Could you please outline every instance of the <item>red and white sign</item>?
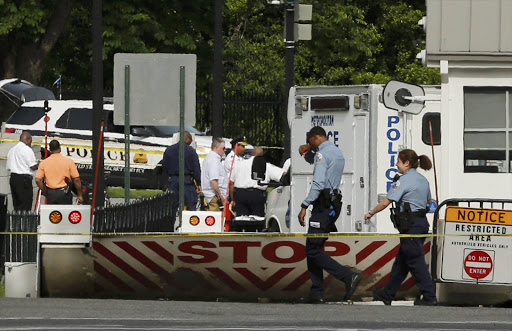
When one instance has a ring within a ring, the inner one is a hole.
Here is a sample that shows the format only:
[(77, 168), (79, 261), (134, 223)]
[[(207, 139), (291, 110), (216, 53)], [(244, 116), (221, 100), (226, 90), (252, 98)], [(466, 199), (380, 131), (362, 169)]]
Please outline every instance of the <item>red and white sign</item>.
[[(276, 237), (264, 234), (248, 236), (210, 235), (176, 235), (169, 236), (113, 237), (96, 237), (89, 254), (73, 255), (72, 259), (83, 261), (84, 267), (72, 269), (73, 275), (59, 271), (63, 266), (62, 250), (47, 249), (42, 253), (47, 276), (44, 283), (50, 295), (84, 296), (84, 288), (89, 289), (88, 297), (114, 297), (146, 299), (162, 298), (207, 300), (220, 298), (251, 300), (263, 297), (278, 300), (294, 300), (308, 295), (311, 285), (306, 261), (305, 237)], [(354, 238), (332, 237), (324, 244), (326, 253), (342, 264), (361, 272), (363, 278), (355, 296), (371, 296), (372, 288), (382, 288), (389, 280), (392, 265), (400, 246), (399, 238)], [(326, 273), (324, 283), (326, 300), (341, 300), (345, 290), (345, 284)], [(414, 280), (409, 274), (401, 286), (399, 295), (418, 295)], [(430, 258), (431, 242), (428, 238), (423, 247), (427, 262)]]
[(485, 251), (479, 250), (469, 251), (469, 252), (464, 259), (464, 270), (466, 274), (470, 277), (474, 279), (481, 279), (485, 278), (490, 275), (493, 269), (493, 260), (491, 256)]

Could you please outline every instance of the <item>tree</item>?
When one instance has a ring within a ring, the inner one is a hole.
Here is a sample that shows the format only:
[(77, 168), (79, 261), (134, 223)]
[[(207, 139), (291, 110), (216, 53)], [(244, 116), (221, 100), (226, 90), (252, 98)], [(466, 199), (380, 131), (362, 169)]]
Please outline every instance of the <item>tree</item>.
[[(103, 0), (103, 51), (105, 87), (113, 87), (113, 59), (115, 53), (193, 53), (197, 55), (198, 61), (198, 77), (211, 77), (212, 58), (213, 18), (213, 10), (212, 1), (206, 0), (171, 1), (159, 0), (142, 3), (136, 0), (127, 0), (107, 1)], [(49, 61), (44, 73), (45, 81), (50, 82), (58, 76), (62, 76), (65, 83), (74, 86), (86, 87), (90, 85), (92, 46), (90, 19), (91, 5), (80, 3), (74, 8), (69, 28), (63, 33), (63, 37), (55, 47), (54, 54)], [(198, 79), (198, 86), (204, 87)]]
[[(361, 0), (351, 1), (329, 0), (300, 0), (304, 4), (308, 3), (313, 5), (313, 39), (309, 41), (300, 41), (296, 42), (295, 69), (295, 85), (332, 85), (385, 83), (392, 78), (423, 84), (435, 84), (440, 82), (438, 70), (424, 67), (414, 59), (416, 55), (424, 46), (424, 34), (417, 25), (418, 20), (425, 14), (425, 1), (413, 0), (389, 0), (375, 1)], [(270, 92), (284, 87), (284, 46), (283, 39), (284, 23), (282, 7), (268, 5), (265, 1), (249, 0), (226, 0), (225, 22), (226, 26), (225, 48), (226, 90), (238, 90)]]
[(74, 0), (50, 1), (22, 0), (15, 3), (11, 2), (0, 1), (0, 42), (3, 46), (0, 50), (0, 56), (3, 60), (3, 64), (0, 70), (0, 77), (10, 78), (19, 77), (38, 84), (47, 59), (63, 31), (74, 4)]
[[(296, 45), (295, 70), (295, 83), (299, 85), (324, 84), (357, 84), (384, 83), (391, 78), (404, 80), (415, 83), (432, 84), (440, 82), (438, 70), (421, 67), (414, 57), (424, 46), (424, 35), (416, 23), (425, 12), (424, 0), (300, 0), (313, 5), (313, 41), (299, 41)], [(92, 52), (90, 2), (21, 0), (13, 4), (0, 0), (0, 40), (5, 47), (0, 50), (3, 61), (1, 77), (17, 77), (48, 85), (61, 75), (65, 85), (89, 87), (90, 83)], [(198, 58), (197, 88), (201, 91), (207, 89), (212, 80), (213, 0), (156, 0), (144, 3), (137, 0), (104, 1), (103, 47), (105, 87), (112, 87), (113, 55), (118, 52), (149, 53), (195, 53)], [(264, 0), (225, 0), (224, 23), (224, 43), (225, 91), (256, 91), (270, 93), (284, 88), (283, 8), (270, 5)]]

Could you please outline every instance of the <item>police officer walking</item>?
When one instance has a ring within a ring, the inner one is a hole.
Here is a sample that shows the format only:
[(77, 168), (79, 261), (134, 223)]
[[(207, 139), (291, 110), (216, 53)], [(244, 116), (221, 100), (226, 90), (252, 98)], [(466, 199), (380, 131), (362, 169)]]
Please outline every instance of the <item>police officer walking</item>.
[[(416, 171), (418, 165), (425, 170), (431, 169), (432, 164), (427, 155), (418, 156), (412, 149), (406, 149), (399, 152), (397, 164), (398, 172), (403, 175), (393, 182), (386, 198), (364, 216), (366, 220), (387, 207), (392, 202), (398, 203), (399, 207), (392, 211), (392, 219), (395, 226), (401, 233), (410, 234), (428, 234), (429, 226), (426, 216), (427, 204), (432, 201), (428, 180)], [(423, 249), (425, 237), (400, 237), (400, 247), (392, 267), (390, 281), (381, 289), (374, 290), (374, 301), (382, 301), (386, 305), (390, 305), (397, 291), (410, 271), (419, 288), (423, 297), (414, 301), (414, 305), (437, 305), (435, 286), (429, 273), (425, 260)]]
[[(344, 167), (345, 159), (340, 149), (331, 142), (327, 141), (326, 132), (322, 127), (315, 126), (308, 133), (308, 146), (302, 145), (299, 151), (303, 156), (311, 150), (318, 149), (314, 156), (314, 163), (313, 182), (309, 193), (301, 205), (301, 210), (298, 216), (299, 222), (304, 227), (306, 210), (312, 204), (313, 208), (309, 222), (308, 234), (322, 234), (331, 232), (340, 214), (342, 203), (339, 188)], [(323, 251), (323, 247), (328, 238), (314, 237), (306, 240), (307, 265), (312, 284), (308, 298), (304, 299), (304, 303), (323, 303), (324, 288), (323, 283), (323, 270), (325, 270), (335, 278), (344, 282), (346, 286), (345, 302), (352, 297), (362, 278), (360, 273), (350, 271), (347, 267), (341, 265)]]

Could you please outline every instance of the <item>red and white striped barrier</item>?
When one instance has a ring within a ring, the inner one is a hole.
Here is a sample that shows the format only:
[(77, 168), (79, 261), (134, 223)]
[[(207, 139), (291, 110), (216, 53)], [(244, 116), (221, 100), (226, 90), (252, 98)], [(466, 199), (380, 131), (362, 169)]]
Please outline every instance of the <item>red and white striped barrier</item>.
[[(270, 235), (244, 236), (215, 235), (207, 236), (188, 236), (153, 237), (148, 236), (134, 237), (96, 238), (88, 253), (80, 258), (92, 260), (82, 263), (94, 277), (82, 277), (82, 281), (93, 282), (89, 296), (100, 297), (196, 299), (205, 300), (219, 298), (250, 300), (263, 297), (278, 300), (292, 300), (308, 295), (310, 284), (306, 264), (305, 237), (275, 237)], [(366, 238), (332, 237), (327, 242), (324, 249), (339, 262), (362, 273), (363, 280), (354, 297), (371, 296), (371, 289), (381, 287), (389, 280), (391, 268), (399, 246), (399, 239), (395, 237), (383, 238)], [(48, 265), (45, 269), (46, 279), (46, 287), (51, 297), (52, 291), (60, 296), (66, 295), (66, 288), (59, 288), (70, 282), (59, 278), (59, 271), (52, 272)], [(344, 284), (326, 273), (325, 282), (325, 299), (340, 301), (345, 291)], [(410, 275), (402, 285), (399, 296), (419, 294)], [(430, 261), (430, 239), (423, 245), (427, 261)]]

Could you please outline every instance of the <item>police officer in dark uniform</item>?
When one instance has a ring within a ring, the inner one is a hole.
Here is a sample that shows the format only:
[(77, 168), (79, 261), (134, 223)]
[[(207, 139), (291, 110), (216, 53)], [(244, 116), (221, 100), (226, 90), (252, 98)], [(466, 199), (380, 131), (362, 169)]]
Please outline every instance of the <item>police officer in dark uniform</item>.
[[(299, 149), (300, 155), (305, 155), (318, 148), (314, 156), (314, 164), (313, 181), (309, 194), (302, 203), (298, 218), (301, 225), (305, 226), (305, 214), (309, 205), (314, 205), (309, 222), (308, 234), (322, 234), (331, 232), (341, 210), (341, 194), (339, 188), (344, 167), (345, 159), (340, 149), (331, 142), (327, 141), (326, 131), (317, 125), (308, 132), (308, 145), (304, 145)], [(350, 271), (347, 267), (341, 265), (322, 250), (327, 238), (325, 237), (313, 237), (306, 240), (307, 265), (312, 283), (309, 296), (302, 301), (306, 303), (323, 303), (324, 288), (323, 283), (323, 269), (337, 279), (346, 283), (345, 302), (351, 298), (362, 278), (360, 273)]]
[[(197, 194), (201, 192), (201, 173), (198, 155), (193, 147), (191, 147), (192, 137), (190, 133), (186, 130), (185, 135), (185, 154), (185, 172), (184, 191), (185, 205), (188, 210), (196, 210), (198, 199)], [(168, 185), (168, 189), (174, 192), (173, 203), (173, 210), (177, 211), (179, 204), (179, 143), (169, 146), (164, 153), (162, 164), (163, 169), (169, 176)], [(173, 212), (174, 217), (172, 221), (174, 225), (175, 215)]]
[[(382, 201), (365, 215), (365, 219), (369, 219), (375, 214), (386, 208), (392, 202), (398, 203), (398, 207), (391, 209), (392, 221), (400, 233), (411, 234), (428, 234), (429, 226), (426, 216), (427, 204), (432, 201), (428, 180), (416, 171), (418, 165), (425, 170), (431, 169), (432, 164), (427, 155), (418, 156), (414, 150), (406, 149), (399, 152), (397, 164), (398, 172), (402, 175), (393, 182), (390, 190)], [(415, 301), (414, 305), (437, 305), (436, 291), (426, 263), (423, 248), (425, 237), (400, 238), (400, 247), (392, 267), (390, 281), (381, 289), (374, 290), (374, 301), (380, 301), (389, 306), (397, 291), (410, 271), (424, 297)]]

